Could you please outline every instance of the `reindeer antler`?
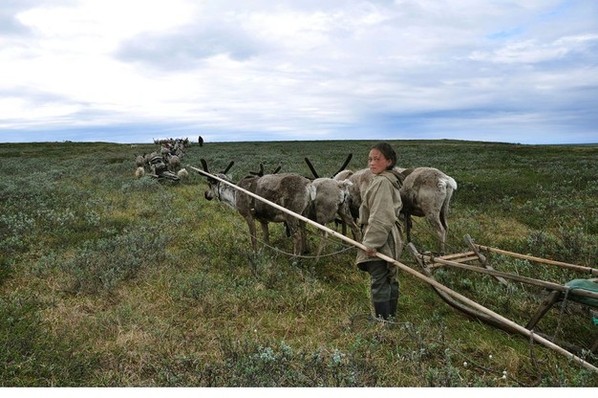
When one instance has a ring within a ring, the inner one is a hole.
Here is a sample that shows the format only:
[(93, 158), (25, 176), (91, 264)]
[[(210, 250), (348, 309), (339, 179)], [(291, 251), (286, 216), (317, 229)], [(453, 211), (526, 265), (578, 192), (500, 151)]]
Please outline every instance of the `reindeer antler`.
[(204, 170), (206, 173), (210, 173), (208, 168), (207, 163), (205, 159), (201, 158), (200, 161)]
[[(344, 170), (351, 160), (352, 158), (352, 154), (350, 153), (347, 157), (343, 164), (331, 177), (332, 178), (337, 174)], [(308, 166), (310, 170), (316, 179), (320, 177), (319, 176), (310, 160), (306, 157), (304, 159)]]
[(234, 161), (231, 161), (222, 173), (222, 174), (226, 174), (234, 164)]
[[(265, 175), (265, 171), (263, 163), (260, 163), (260, 168), (258, 172), (249, 171), (250, 175), (261, 177)], [(271, 174), (275, 174), (279, 172), (281, 170), (282, 166), (280, 164)]]
[(250, 171), (249, 173), (252, 175), (260, 177), (264, 175), (264, 168), (263, 163), (260, 163), (259, 171), (257, 172)]
[[(201, 158), (200, 161), (204, 170), (206, 173), (210, 173), (207, 163), (205, 159)], [(222, 173), (222, 174), (226, 174), (234, 164), (234, 161), (231, 161)], [(209, 176), (208, 178), (210, 178)]]
[(310, 160), (306, 157), (304, 159), (313, 175), (315, 179), (319, 178), (319, 176)]
[(344, 170), (347, 166), (351, 160), (352, 158), (352, 153), (350, 153), (347, 157), (345, 161), (339, 170), (334, 173), (332, 177), (333, 177), (337, 174)]

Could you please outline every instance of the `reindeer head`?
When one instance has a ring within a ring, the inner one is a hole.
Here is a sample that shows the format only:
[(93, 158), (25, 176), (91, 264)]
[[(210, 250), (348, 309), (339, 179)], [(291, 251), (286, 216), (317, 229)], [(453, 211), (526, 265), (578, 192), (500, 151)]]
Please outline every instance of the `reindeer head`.
[[(214, 199), (219, 197), (218, 191), (221, 184), (219, 180), (211, 177), (207, 177), (208, 186), (208, 190), (204, 194), (205, 199), (210, 200)], [(234, 161), (231, 161), (225, 169), (225, 170), (220, 173), (214, 175), (218, 177), (230, 181), (230, 178), (226, 174), (234, 164)], [(199, 159), (205, 172), (211, 174), (208, 168), (207, 163), (204, 159)]]

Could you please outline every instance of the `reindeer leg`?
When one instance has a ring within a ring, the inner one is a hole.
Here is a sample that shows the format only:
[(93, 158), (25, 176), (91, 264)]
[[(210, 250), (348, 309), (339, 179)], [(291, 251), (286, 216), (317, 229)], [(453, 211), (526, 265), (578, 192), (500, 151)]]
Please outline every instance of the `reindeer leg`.
[(407, 214), (405, 216), (405, 223), (406, 229), (407, 241), (409, 244), (412, 240), (411, 241), (411, 236), (412, 222), (411, 215)]
[(267, 222), (261, 221), (263, 222), (260, 222), (264, 239), (264, 242), (269, 245), (270, 244), (269, 237), (269, 229), (268, 222)]
[(254, 252), (257, 252), (256, 228), (254, 219), (250, 217), (246, 217), (246, 221), (249, 229), (251, 241), (252, 248)]
[(288, 228), (288, 231), (293, 240), (293, 252), (295, 256), (302, 255), (306, 250), (307, 243), (306, 238), (305, 224), (302, 222), (296, 222), (293, 220), (287, 220), (286, 224)]
[(323, 250), (326, 244), (327, 236), (328, 238), (328, 233), (325, 231), (321, 231), (321, 238), (318, 247), (316, 255), (316, 259), (315, 262), (317, 263), (319, 260), (321, 253)]
[(351, 230), (354, 240), (361, 242), (361, 238), (362, 238), (360, 229), (359, 229), (354, 220), (348, 211), (339, 210), (338, 213), (342, 221), (343, 229), (343, 235), (346, 236), (347, 232), (346, 228), (348, 225)]
[(441, 254), (444, 254), (446, 251), (446, 245), (447, 231), (444, 227), (441, 234), (440, 246)]
[(290, 228), (291, 234), (293, 241), (293, 253), (296, 257), (297, 256), (302, 254), (302, 240), (303, 238), (299, 230), (295, 228)]
[(304, 222), (300, 221), (298, 226), (300, 238), (301, 251), (300, 252), (301, 254), (306, 253), (309, 251), (307, 236), (306, 226)]
[(431, 226), (436, 232), (439, 242), (440, 253), (443, 254), (444, 252), (445, 246), (446, 232), (440, 220), (437, 216), (427, 216), (426, 218), (428, 222)]

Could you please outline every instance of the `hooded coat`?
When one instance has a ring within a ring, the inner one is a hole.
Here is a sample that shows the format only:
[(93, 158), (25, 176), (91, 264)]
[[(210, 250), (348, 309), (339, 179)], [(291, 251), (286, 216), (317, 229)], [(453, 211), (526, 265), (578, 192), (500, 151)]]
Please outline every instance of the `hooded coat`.
[[(363, 235), (362, 244), (368, 247), (375, 248), (378, 252), (395, 259), (400, 257), (403, 246), (400, 231), (399, 216), (402, 206), (401, 196), (399, 191), (401, 184), (396, 175), (389, 171), (385, 171), (375, 176), (362, 196), (362, 203), (359, 210), (359, 223), (362, 227)], [(362, 250), (358, 250), (356, 262), (358, 264), (370, 261), (379, 261), (379, 257), (370, 257)]]

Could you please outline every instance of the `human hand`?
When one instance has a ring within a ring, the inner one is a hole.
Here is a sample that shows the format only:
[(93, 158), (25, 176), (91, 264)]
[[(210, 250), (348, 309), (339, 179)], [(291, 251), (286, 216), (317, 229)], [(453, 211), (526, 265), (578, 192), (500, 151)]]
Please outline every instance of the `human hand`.
[(375, 257), (377, 252), (375, 248), (367, 247), (366, 246), (365, 250), (364, 250), (369, 257)]

